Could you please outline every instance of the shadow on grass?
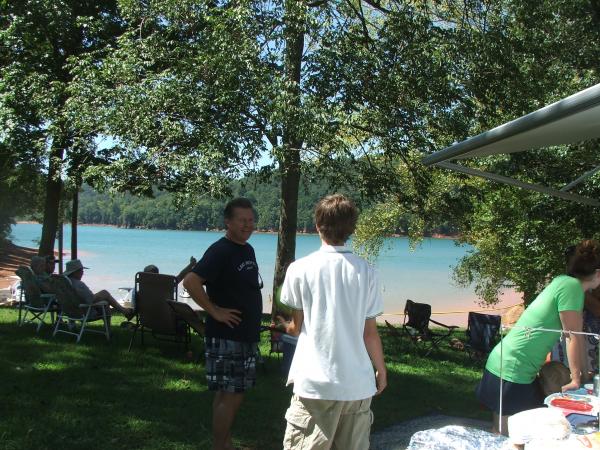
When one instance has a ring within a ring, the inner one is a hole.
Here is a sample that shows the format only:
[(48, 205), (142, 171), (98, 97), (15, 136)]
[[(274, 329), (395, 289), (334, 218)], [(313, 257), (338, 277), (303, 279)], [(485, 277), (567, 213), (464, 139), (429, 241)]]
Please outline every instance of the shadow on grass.
[[(4, 449), (167, 449), (210, 449), (212, 393), (207, 391), (203, 364), (187, 360), (182, 345), (147, 339), (145, 348), (137, 344), (128, 352), (130, 331), (119, 327), (118, 318), (114, 323), (112, 340), (108, 344), (101, 335), (86, 335), (78, 346), (71, 335), (52, 337), (48, 326), (37, 335), (32, 326), (16, 327), (16, 311), (0, 310), (0, 418), (0, 440)], [(374, 430), (431, 412), (470, 417), (482, 417), (473, 394), (474, 387), (480, 376), (480, 371), (470, 366), (466, 357), (445, 350), (425, 356), (402, 350), (382, 332), (389, 373), (388, 389), (372, 403), (375, 416)], [(266, 356), (264, 366), (259, 366), (257, 387), (247, 394), (234, 426), (235, 445), (258, 450), (280, 449), (285, 427), (284, 415), (291, 396), (291, 388), (285, 387), (278, 358)], [(192, 348), (196, 354), (202, 347), (201, 339), (194, 337)], [(261, 347), (263, 355), (268, 355), (269, 344), (265, 335)]]
[[(204, 366), (187, 360), (182, 345), (147, 338), (145, 347), (137, 345), (128, 353), (130, 331), (113, 326), (113, 338), (108, 344), (101, 335), (84, 335), (81, 343), (76, 345), (73, 337), (64, 335), (52, 338), (50, 328), (45, 326), (37, 335), (32, 326), (17, 327), (11, 311), (0, 311), (0, 335), (3, 344), (0, 348), (0, 418), (0, 437), (3, 449), (123, 449), (127, 448), (162, 449), (210, 449), (211, 408), (213, 394), (206, 389)], [(264, 366), (259, 367), (259, 385), (248, 393), (234, 428), (236, 444), (255, 449), (280, 449), (284, 426), (283, 416), (291, 394), (284, 386), (277, 359), (266, 357)], [(203, 343), (195, 336), (191, 346), (197, 353)]]

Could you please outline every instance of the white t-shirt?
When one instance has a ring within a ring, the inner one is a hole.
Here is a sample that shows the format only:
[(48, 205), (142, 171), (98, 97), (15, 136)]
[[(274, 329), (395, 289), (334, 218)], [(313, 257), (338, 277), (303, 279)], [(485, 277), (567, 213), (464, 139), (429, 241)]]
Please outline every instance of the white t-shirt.
[(355, 255), (347, 247), (323, 245), (319, 250), (292, 263), (288, 268), (281, 292), (281, 302), (291, 308), (303, 311), (304, 319), (288, 378), (288, 384), (294, 383), (294, 393), (300, 397), (329, 400), (341, 400), (348, 401), (369, 398), (376, 393), (374, 370), (363, 340), (365, 321), (383, 313), (383, 302), (377, 278), (373, 269), (365, 260)]

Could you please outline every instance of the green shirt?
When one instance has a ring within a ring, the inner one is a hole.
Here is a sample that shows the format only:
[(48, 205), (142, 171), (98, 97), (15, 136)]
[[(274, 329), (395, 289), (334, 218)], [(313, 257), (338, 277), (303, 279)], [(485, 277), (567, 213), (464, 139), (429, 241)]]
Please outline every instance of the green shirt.
[[(532, 383), (543, 364), (548, 353), (559, 338), (559, 332), (537, 331), (518, 328), (513, 328), (502, 341), (502, 376), (501, 372), (501, 343), (497, 344), (490, 354), (485, 368), (490, 372), (506, 381), (522, 384)], [(541, 328), (557, 330), (562, 329), (559, 313), (563, 311), (573, 311), (582, 312), (584, 303), (584, 293), (580, 282), (575, 278), (566, 275), (562, 275), (555, 278), (551, 282), (526, 309), (515, 325), (521, 327)]]

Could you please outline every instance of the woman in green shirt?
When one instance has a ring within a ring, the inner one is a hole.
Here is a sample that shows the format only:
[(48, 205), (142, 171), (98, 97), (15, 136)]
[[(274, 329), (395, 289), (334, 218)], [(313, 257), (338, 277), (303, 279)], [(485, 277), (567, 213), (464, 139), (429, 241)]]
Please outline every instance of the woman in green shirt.
[[(500, 386), (502, 378), (502, 408), (503, 432), (507, 429), (504, 424), (509, 416), (521, 411), (541, 406), (542, 398), (536, 381), (536, 377), (550, 351), (560, 335), (554, 332), (535, 330), (541, 328), (548, 330), (567, 330), (577, 332), (582, 331), (582, 311), (584, 303), (584, 292), (600, 286), (600, 244), (594, 240), (585, 240), (578, 245), (568, 263), (568, 274), (555, 277), (526, 309), (511, 331), (507, 335), (490, 353), (482, 379), (476, 391), (479, 400), (494, 412), (494, 429), (499, 421), (500, 397)], [(571, 335), (568, 340), (567, 351), (571, 373), (571, 382), (562, 387), (562, 391), (579, 388), (581, 381), (581, 376), (583, 340), (581, 335)]]

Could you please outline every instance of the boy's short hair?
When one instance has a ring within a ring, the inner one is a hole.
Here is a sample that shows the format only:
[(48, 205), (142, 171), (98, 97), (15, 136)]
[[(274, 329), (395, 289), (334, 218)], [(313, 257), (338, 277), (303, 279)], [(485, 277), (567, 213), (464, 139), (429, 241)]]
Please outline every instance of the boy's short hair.
[(563, 364), (557, 361), (551, 361), (543, 365), (539, 372), (539, 382), (544, 396), (547, 396), (553, 393), (557, 393), (561, 392), (561, 387), (569, 383), (570, 381), (570, 370)]
[(322, 198), (317, 204), (315, 208), (315, 223), (320, 233), (326, 242), (331, 243), (345, 243), (355, 230), (358, 217), (358, 211), (353, 201), (341, 194), (333, 194)]
[(234, 209), (237, 208), (252, 209), (256, 216), (252, 203), (249, 199), (243, 197), (239, 197), (231, 200), (227, 203), (224, 209), (224, 218), (228, 220), (232, 218), (234, 213)]

